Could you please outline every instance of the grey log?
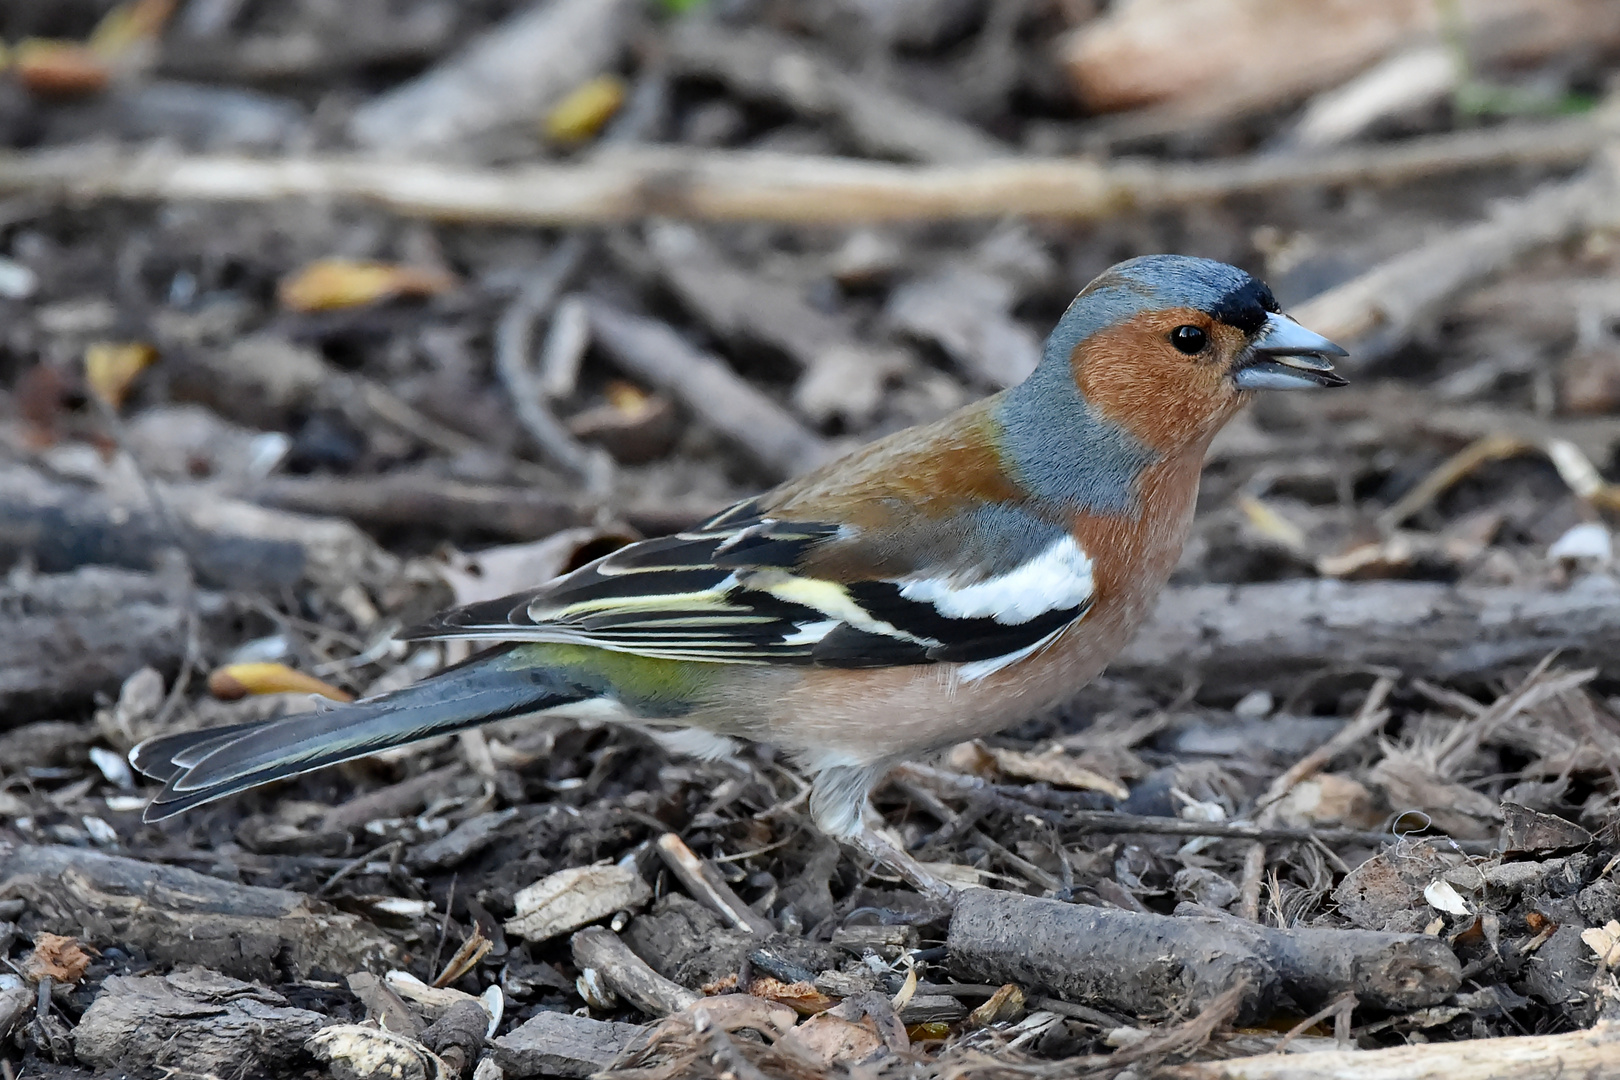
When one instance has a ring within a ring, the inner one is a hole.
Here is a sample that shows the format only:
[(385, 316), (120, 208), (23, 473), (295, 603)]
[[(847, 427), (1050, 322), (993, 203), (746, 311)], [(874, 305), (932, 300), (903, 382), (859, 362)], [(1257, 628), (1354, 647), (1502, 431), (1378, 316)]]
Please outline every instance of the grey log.
[(1280, 995), (1280, 984), (1274, 969), (1234, 936), (1208, 933), (1201, 925), (1164, 916), (1081, 906), (989, 889), (964, 890), (951, 918), (947, 941), (952, 975), (969, 982), (1016, 983), (1030, 991), (1101, 1005), (1139, 1016), (1194, 1015), (1232, 987), (1245, 983), (1238, 1015), (1241, 1021), (1261, 1019)]
[(316, 968), (327, 972), (380, 971), (402, 963), (398, 947), (364, 921), (304, 895), (281, 889), (234, 884), (190, 870), (69, 847), (0, 844), (0, 898), (22, 897), (45, 930), (86, 938), (93, 944), (141, 948), (153, 959), (174, 964), (202, 964), (231, 976), (269, 982), (307, 978)]
[(1456, 587), (1444, 584), (1396, 581), (1350, 582), (1311, 579), (1236, 586), (1210, 585), (1169, 589), (1163, 595), (1154, 616), (1109, 670), (1114, 675), (1178, 687), (1195, 680), (1206, 697), (1234, 697), (1261, 687), (1288, 692), (1306, 676), (1327, 670), (1381, 665), (1412, 675), (1458, 681), (1498, 679), (1503, 668), (1531, 666), (1556, 648), (1566, 667), (1599, 666), (1607, 676), (1620, 673), (1620, 583), (1593, 575), (1560, 590), (1501, 587)]
[(1396, 1011), (1434, 1006), (1457, 991), (1461, 983), (1461, 965), (1449, 946), (1441, 938), (1425, 935), (1333, 928), (1293, 928), (1285, 930), (1254, 924), (1224, 912), (1184, 903), (1177, 908), (1177, 918), (1206, 927), (1209, 933), (1232, 936), (1244, 942), (1278, 972), (1284, 990), (1302, 1011), (1315, 1011), (1346, 992), (1354, 992), (1360, 1005)]

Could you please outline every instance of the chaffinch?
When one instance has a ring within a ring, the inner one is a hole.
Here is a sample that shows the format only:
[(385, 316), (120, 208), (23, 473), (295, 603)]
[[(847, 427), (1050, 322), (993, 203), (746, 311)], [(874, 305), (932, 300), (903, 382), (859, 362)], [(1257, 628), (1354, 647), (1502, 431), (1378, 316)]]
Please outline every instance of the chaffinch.
[(879, 859), (929, 893), (945, 887), (867, 825), (865, 810), (872, 785), (898, 760), (1000, 729), (1064, 702), (1102, 670), (1149, 614), (1189, 532), (1204, 454), (1212, 438), (1256, 391), (1343, 385), (1328, 359), (1345, 351), (1282, 315), (1268, 287), (1237, 268), (1198, 258), (1153, 255), (1118, 264), (1091, 282), (1065, 311), (1028, 380), (932, 423), (907, 429), (727, 510), (691, 532), (634, 543), (530, 592), (448, 611), (406, 638), (491, 640), (499, 645), (416, 685), (320, 713), (155, 738), (134, 749), (131, 762), (164, 785), (145, 814), (154, 821), (254, 786), (502, 718), (539, 713), (616, 721), (658, 733), (671, 748), (705, 757), (725, 755), (739, 738), (767, 742), (789, 753), (814, 780), (809, 808), (820, 829)]

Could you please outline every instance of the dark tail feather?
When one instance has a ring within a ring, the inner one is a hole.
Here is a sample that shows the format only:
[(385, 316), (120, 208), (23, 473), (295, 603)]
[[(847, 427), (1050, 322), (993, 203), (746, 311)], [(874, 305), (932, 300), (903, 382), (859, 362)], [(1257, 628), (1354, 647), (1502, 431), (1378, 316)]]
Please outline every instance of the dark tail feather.
[(514, 663), (508, 650), (488, 653), (417, 684), (377, 697), (282, 719), (159, 737), (140, 743), (129, 756), (133, 766), (164, 783), (164, 787), (144, 813), (145, 821), (159, 821), (194, 807), (264, 784), (407, 744), (595, 696), (572, 685), (556, 672)]

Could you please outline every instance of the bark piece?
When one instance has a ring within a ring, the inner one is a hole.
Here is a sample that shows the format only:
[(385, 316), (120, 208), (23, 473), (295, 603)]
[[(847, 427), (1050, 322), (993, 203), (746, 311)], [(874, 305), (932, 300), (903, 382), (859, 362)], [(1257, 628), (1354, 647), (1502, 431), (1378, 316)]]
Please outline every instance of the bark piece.
[(48, 930), (81, 934), (96, 943), (143, 948), (152, 958), (176, 964), (206, 963), (230, 976), (271, 980), (308, 977), (310, 973), (379, 970), (399, 963), (398, 947), (363, 921), (303, 895), (279, 889), (234, 884), (188, 870), (67, 847), (21, 845), (1, 857), (0, 896), (22, 897)]
[(74, 1050), (80, 1060), (90, 1066), (129, 1075), (147, 1070), (181, 1071), (191, 1075), (244, 1076), (302, 1075), (309, 1063), (302, 1044), (330, 1021), (316, 1012), (289, 1007), (285, 999), (270, 990), (198, 967), (161, 977), (109, 977), (74, 1031)]
[(614, 866), (571, 867), (555, 873), (519, 891), (513, 898), (515, 915), (504, 924), (506, 932), (531, 941), (539, 942), (574, 930), (619, 911), (640, 906), (652, 897), (652, 889), (633, 868)]
[(348, 976), (346, 981), (351, 992), (365, 1005), (367, 1020), (377, 1022), (382, 1028), (413, 1038), (418, 1036), (425, 1025), (408, 1004), (376, 975), (370, 972), (358, 972)]
[(1279, 996), (1278, 976), (1271, 967), (1238, 938), (1210, 934), (1206, 926), (1158, 915), (1079, 906), (986, 889), (964, 890), (951, 919), (947, 942), (952, 973), (967, 982), (1016, 983), (1031, 990), (1107, 1005), (1139, 1016), (1197, 1012), (1235, 986), (1244, 985), (1239, 1013), (1250, 1020), (1264, 1015)]
[(521, 815), (517, 807), (478, 815), (463, 822), (444, 836), (413, 849), (407, 856), (407, 861), (414, 869), (441, 870), (454, 868), (495, 842), (503, 828)]
[(1356, 867), (1334, 890), (1333, 897), (1341, 914), (1355, 927), (1397, 932), (1417, 931), (1432, 915), (1423, 898), (1425, 887), (1445, 874), (1449, 864), (1432, 843), (1400, 844), (1381, 852)]
[(495, 1061), (509, 1080), (543, 1076), (585, 1077), (605, 1069), (622, 1054), (645, 1039), (652, 1029), (640, 1025), (603, 1021), (556, 1012), (541, 1012), (506, 1035), (493, 1040)]
[(1517, 804), (1504, 802), (1501, 806), (1504, 822), (1499, 844), (1500, 850), (1505, 854), (1542, 853), (1584, 847), (1593, 842), (1593, 835), (1582, 827), (1557, 816), (1540, 812)]

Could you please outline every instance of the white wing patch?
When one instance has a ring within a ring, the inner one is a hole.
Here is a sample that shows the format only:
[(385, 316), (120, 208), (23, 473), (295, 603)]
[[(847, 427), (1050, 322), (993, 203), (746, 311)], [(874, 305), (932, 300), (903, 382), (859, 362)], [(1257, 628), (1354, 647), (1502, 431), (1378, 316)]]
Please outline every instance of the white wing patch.
[(964, 586), (936, 578), (908, 581), (900, 589), (902, 597), (932, 604), (941, 614), (955, 618), (991, 618), (1004, 625), (1020, 625), (1048, 612), (1081, 607), (1093, 596), (1093, 561), (1070, 535), (1064, 534), (1041, 553), (1004, 574)]

